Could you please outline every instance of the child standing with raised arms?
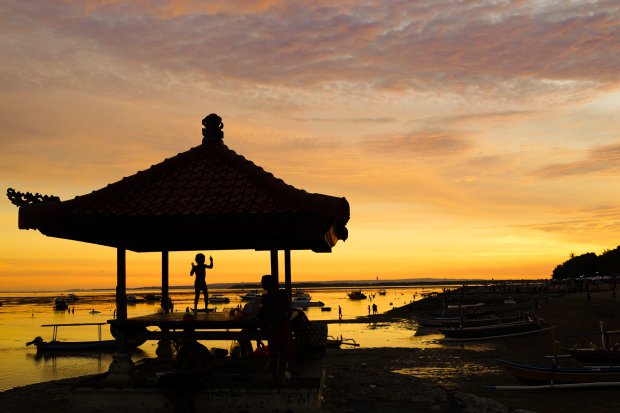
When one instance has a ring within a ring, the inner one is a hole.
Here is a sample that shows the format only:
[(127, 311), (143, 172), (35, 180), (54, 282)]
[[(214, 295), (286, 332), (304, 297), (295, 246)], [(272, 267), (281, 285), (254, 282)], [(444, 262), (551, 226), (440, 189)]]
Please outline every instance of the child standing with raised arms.
[(195, 258), (196, 264), (192, 263), (192, 268), (189, 276), (196, 276), (194, 285), (195, 289), (194, 310), (196, 311), (201, 291), (204, 293), (205, 307), (205, 312), (209, 311), (208, 310), (208, 291), (206, 281), (206, 269), (213, 269), (213, 259), (210, 255), (210, 264), (208, 265), (205, 264), (205, 255), (201, 253), (198, 253)]

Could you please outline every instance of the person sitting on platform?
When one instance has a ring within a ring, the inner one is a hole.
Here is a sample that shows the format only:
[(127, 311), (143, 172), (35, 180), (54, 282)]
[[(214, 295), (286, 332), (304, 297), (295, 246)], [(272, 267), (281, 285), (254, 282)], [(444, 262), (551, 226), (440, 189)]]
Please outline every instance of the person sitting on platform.
[(285, 384), (290, 376), (286, 371), (291, 344), (291, 336), (289, 322), (292, 312), (291, 301), (285, 292), (279, 289), (274, 277), (271, 275), (264, 275), (261, 281), (262, 286), (268, 293), (261, 295), (262, 306), (259, 318), (266, 322), (268, 346), (271, 373), (275, 384)]
[(196, 340), (195, 333), (193, 328), (186, 328), (181, 338), (180, 348), (173, 362), (173, 373), (162, 376), (159, 380), (158, 384), (162, 390), (163, 394), (171, 401), (174, 412), (197, 412), (198, 410), (193, 395), (195, 393), (205, 389), (212, 375), (211, 370), (212, 355), (207, 348)]

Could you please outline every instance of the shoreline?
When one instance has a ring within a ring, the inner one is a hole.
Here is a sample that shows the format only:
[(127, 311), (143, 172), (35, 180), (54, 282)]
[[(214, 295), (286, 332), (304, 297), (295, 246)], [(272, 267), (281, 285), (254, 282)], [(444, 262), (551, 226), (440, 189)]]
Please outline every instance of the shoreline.
[[(513, 385), (519, 383), (495, 363), (495, 358), (507, 358), (514, 361), (541, 364), (548, 363), (543, 356), (552, 354), (552, 341), (549, 332), (486, 342), (485, 348), (456, 343), (438, 348), (372, 348), (329, 350), (325, 363), (325, 400), (323, 412), (358, 412), (370, 413), (387, 409), (393, 413), (413, 409), (420, 412), (432, 411), (509, 412), (524, 409), (541, 413), (562, 411), (566, 412), (577, 411), (575, 406), (599, 413), (612, 413), (620, 410), (620, 403), (616, 389), (606, 389), (495, 391), (488, 389), (488, 385)], [(556, 337), (598, 330), (598, 321), (605, 321), (609, 330), (620, 329), (620, 315), (618, 304), (609, 291), (590, 292), (590, 301), (584, 293), (553, 294), (540, 304), (540, 315), (554, 326)], [(0, 393), (0, 411), (25, 413), (45, 411), (54, 413), (70, 411), (69, 392), (72, 385), (88, 376), (72, 378), (17, 387)], [(431, 301), (413, 303), (391, 310), (384, 314), (356, 319), (360, 324), (370, 321), (393, 322), (409, 318), (411, 313)]]

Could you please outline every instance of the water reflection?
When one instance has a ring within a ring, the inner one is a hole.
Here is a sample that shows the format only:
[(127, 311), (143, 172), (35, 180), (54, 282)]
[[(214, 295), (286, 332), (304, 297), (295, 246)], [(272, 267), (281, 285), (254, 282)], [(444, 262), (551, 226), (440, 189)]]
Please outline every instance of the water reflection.
[[(499, 373), (502, 370), (498, 367), (489, 367), (474, 363), (465, 363), (463, 364), (454, 364), (451, 366), (440, 366), (407, 368), (395, 370), (393, 372), (425, 379), (430, 379), (448, 388), (456, 388), (461, 382), (469, 377), (486, 375)], [(428, 364), (432, 365), (432, 363), (426, 363)]]
[[(115, 297), (112, 291), (77, 291), (79, 300), (70, 304), (70, 311), (54, 311), (53, 300), (60, 292), (37, 293), (2, 293), (3, 306), (0, 310), (0, 363), (3, 367), (3, 378), (0, 382), (0, 391), (36, 382), (106, 372), (112, 359), (110, 354), (70, 354), (62, 355), (38, 354), (36, 348), (26, 347), (25, 343), (38, 335), (49, 341), (52, 336), (52, 329), (41, 325), (65, 323), (105, 323), (114, 317)], [(388, 347), (439, 348), (443, 345), (437, 341), (444, 336), (436, 333), (419, 335), (415, 324), (407, 319), (397, 322), (367, 322), (368, 306), (376, 305), (379, 314), (421, 298), (421, 291), (441, 291), (439, 286), (434, 289), (414, 287), (399, 287), (387, 288), (385, 296), (379, 294), (379, 288), (362, 290), (370, 297), (365, 300), (350, 300), (347, 295), (351, 288), (323, 288), (303, 289), (312, 296), (312, 301), (321, 301), (333, 311), (321, 311), (320, 307), (309, 308), (304, 311), (311, 320), (328, 321), (328, 335), (353, 339), (363, 347)], [(83, 340), (97, 340), (97, 328), (85, 326), (76, 328), (59, 328), (58, 340), (76, 341)], [(193, 290), (172, 290), (171, 295), (177, 312), (193, 305)], [(128, 316), (132, 317), (155, 313), (158, 308), (158, 304), (147, 301), (128, 307)], [(240, 297), (244, 292), (237, 290), (217, 290), (212, 291), (230, 298), (230, 303), (216, 306), (218, 311), (244, 304)], [(139, 350), (133, 357), (134, 361), (147, 357), (154, 357), (157, 342), (149, 341), (141, 346)], [(106, 340), (112, 338), (109, 328), (104, 328), (101, 339)], [(209, 347), (215, 346), (227, 348), (230, 343), (204, 343)], [(133, 292), (138, 296), (159, 292), (155, 290)], [(338, 320), (338, 307), (342, 309), (342, 320)]]

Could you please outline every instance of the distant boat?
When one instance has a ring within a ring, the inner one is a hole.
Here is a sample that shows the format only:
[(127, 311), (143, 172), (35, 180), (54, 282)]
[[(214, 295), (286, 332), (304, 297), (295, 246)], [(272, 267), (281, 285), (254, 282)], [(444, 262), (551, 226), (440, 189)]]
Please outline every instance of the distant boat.
[(56, 310), (63, 311), (67, 309), (68, 305), (67, 300), (65, 296), (57, 296), (54, 300), (54, 309)]
[(292, 293), (292, 299), (298, 298), (308, 300), (306, 301), (310, 301), (312, 297), (308, 294), (303, 291), (299, 290), (297, 290)]
[(153, 293), (149, 293), (143, 296), (146, 302), (160, 301), (161, 299), (161, 295)]
[(387, 292), (386, 290), (382, 290), (378, 291), (378, 294), (382, 296), (384, 296), (388, 293)]
[(240, 295), (240, 298), (245, 301), (250, 301), (258, 299), (261, 297), (261, 293), (256, 289), (252, 290), (250, 290), (250, 291), (243, 295)]
[(126, 296), (126, 300), (127, 304), (134, 304), (143, 302), (146, 300), (143, 298), (138, 298), (136, 295), (130, 294)]
[(217, 294), (213, 294), (208, 297), (208, 302), (211, 303), (229, 303), (230, 301), (230, 299), (229, 298), (222, 295), (223, 294), (219, 294), (215, 293)]
[(297, 308), (318, 307), (323, 307), (324, 303), (321, 301), (314, 301), (316, 302), (311, 301), (305, 297), (301, 296), (297, 296), (299, 297), (293, 297), (291, 302), (292, 306), (293, 307)]
[(323, 306), (322, 308), (321, 306), (321, 311), (323, 311), (328, 312), (332, 310), (332, 308), (327, 306)]
[(359, 290), (354, 290), (354, 291), (347, 293), (348, 297), (353, 300), (362, 300), (367, 298), (367, 296)]

